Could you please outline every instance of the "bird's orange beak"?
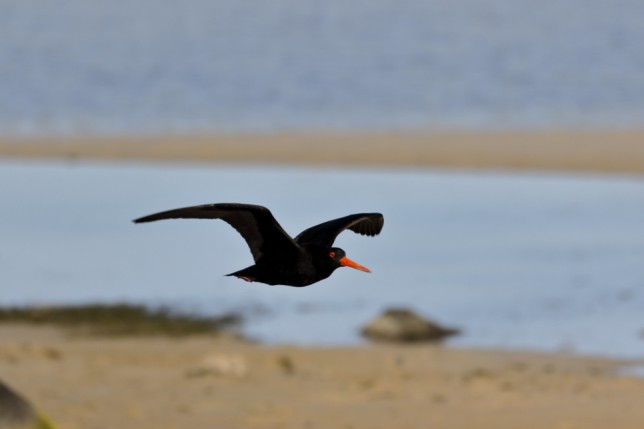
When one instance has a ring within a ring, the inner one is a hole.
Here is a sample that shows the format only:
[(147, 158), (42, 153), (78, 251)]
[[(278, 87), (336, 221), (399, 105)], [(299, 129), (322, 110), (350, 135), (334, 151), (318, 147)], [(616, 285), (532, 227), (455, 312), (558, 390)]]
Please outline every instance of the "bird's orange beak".
[(351, 260), (346, 257), (343, 257), (343, 258), (339, 260), (340, 265), (342, 266), (346, 266), (359, 270), (366, 272), (371, 273), (371, 270)]

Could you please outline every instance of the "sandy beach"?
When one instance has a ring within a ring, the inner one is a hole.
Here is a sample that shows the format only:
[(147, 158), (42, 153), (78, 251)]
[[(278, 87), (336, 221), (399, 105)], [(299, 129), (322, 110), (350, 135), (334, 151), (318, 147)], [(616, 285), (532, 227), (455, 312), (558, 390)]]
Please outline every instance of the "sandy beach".
[(575, 131), (519, 132), (385, 133), (335, 133), (166, 137), (82, 138), (51, 140), (0, 140), (0, 158), (59, 158), (75, 160), (87, 159), (186, 162), (305, 164), (340, 166), (431, 167), (445, 168), (578, 171), (644, 174), (644, 130), (627, 131)]
[[(464, 350), (441, 346), (375, 346), (344, 348), (265, 346), (229, 339), (216, 339), (203, 336), (179, 339), (157, 337), (115, 338), (72, 336), (53, 328), (0, 325), (0, 378), (24, 394), (62, 429), (118, 428), (354, 428), (478, 428), (601, 429), (611, 426), (623, 429), (644, 427), (644, 379), (623, 375), (624, 366), (638, 363), (563, 354), (549, 355), (497, 350)], [(394, 134), (244, 136), (0, 141), (0, 157), (7, 159), (53, 159), (167, 162), (192, 162), (296, 164), (537, 170), (640, 174), (644, 172), (644, 132), (601, 132)]]
[(606, 359), (484, 350), (458, 350), (440, 346), (375, 346), (348, 348), (267, 347), (243, 342), (199, 336), (186, 339), (150, 338), (111, 339), (69, 336), (53, 328), (18, 326), (0, 326), (0, 370), (3, 380), (22, 392), (61, 428), (71, 429), (116, 428), (300, 428), (506, 428), (641, 428), (644, 423), (644, 409), (641, 404), (644, 387), (644, 379), (620, 375), (621, 362)]

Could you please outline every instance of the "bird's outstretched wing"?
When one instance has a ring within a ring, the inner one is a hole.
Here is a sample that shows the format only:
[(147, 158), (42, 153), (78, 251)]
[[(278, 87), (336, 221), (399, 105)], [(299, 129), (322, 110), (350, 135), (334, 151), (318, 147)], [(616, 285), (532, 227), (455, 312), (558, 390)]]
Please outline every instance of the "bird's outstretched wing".
[(378, 213), (361, 213), (350, 215), (323, 223), (307, 229), (300, 233), (294, 240), (299, 244), (310, 243), (314, 243), (322, 245), (331, 246), (339, 234), (347, 229), (362, 235), (374, 236), (379, 234), (384, 224), (384, 218), (382, 214)]
[(230, 203), (219, 203), (194, 206), (165, 211), (136, 219), (132, 222), (143, 223), (166, 219), (182, 218), (197, 219), (220, 219), (226, 222), (239, 232), (248, 245), (255, 261), (264, 255), (270, 254), (298, 252), (298, 245), (282, 228), (267, 208), (257, 205)]

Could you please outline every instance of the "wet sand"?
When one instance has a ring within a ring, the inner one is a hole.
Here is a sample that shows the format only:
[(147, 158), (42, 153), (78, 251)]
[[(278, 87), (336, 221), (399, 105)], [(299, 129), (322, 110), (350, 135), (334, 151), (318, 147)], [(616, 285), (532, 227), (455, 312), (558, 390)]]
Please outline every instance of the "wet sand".
[(492, 169), (579, 171), (622, 173), (644, 173), (644, 131), (554, 131), (550, 132), (461, 132), (424, 134), (420, 133), (374, 134), (365, 133), (343, 134), (324, 133), (308, 134), (159, 137), (98, 138), (55, 140), (0, 140), (0, 157), (90, 159), (184, 162), (256, 163), (383, 166), (396, 167), (430, 167)]
[(457, 350), (441, 346), (374, 346), (350, 348), (270, 347), (250, 344), (231, 339), (214, 339), (202, 336), (187, 339), (70, 337), (56, 329), (0, 325), (0, 373), (3, 380), (18, 389), (61, 428), (71, 429), (222, 428), (423, 428), (427, 427), (492, 429), (539, 428), (641, 428), (644, 423), (644, 379), (618, 375), (621, 363), (607, 359), (485, 350)]

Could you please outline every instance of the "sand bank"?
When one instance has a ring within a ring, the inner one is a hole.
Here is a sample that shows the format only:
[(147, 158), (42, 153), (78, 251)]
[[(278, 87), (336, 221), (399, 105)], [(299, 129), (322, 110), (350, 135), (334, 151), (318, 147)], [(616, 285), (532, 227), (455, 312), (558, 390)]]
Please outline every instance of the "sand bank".
[(267, 135), (236, 135), (177, 137), (81, 138), (61, 140), (0, 140), (0, 157), (19, 157), (163, 161), (168, 162), (219, 162), (379, 166), (549, 170), (639, 173), (644, 173), (644, 131), (555, 131), (549, 132), (462, 132), (446, 133), (334, 134), (330, 133)]
[(232, 340), (216, 340), (202, 336), (188, 339), (151, 338), (111, 339), (70, 337), (54, 329), (19, 326), (0, 326), (0, 377), (24, 394), (63, 429), (250, 428), (447, 428), (507, 429), (526, 428), (641, 428), (644, 424), (644, 379), (617, 375), (621, 364), (607, 359), (481, 350), (459, 350), (437, 346), (336, 348), (265, 347)]

